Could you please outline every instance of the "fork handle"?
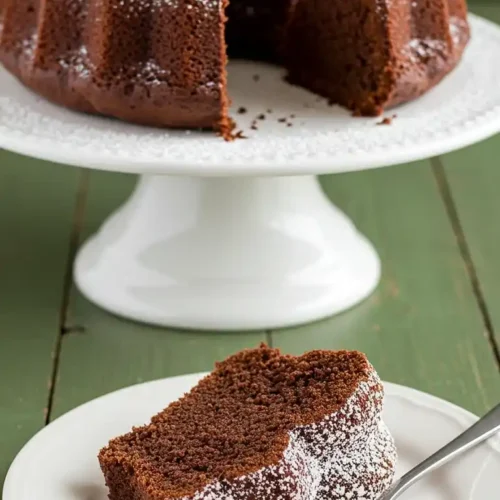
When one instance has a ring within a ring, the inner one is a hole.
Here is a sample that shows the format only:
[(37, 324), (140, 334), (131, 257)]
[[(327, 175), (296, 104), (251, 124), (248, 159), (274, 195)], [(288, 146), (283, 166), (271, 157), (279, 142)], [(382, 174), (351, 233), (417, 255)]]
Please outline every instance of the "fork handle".
[(448, 444), (403, 476), (393, 486), (386, 495), (382, 497), (385, 500), (392, 500), (396, 498), (426, 474), (433, 471), (486, 440), (500, 430), (500, 405), (498, 405), (471, 427)]

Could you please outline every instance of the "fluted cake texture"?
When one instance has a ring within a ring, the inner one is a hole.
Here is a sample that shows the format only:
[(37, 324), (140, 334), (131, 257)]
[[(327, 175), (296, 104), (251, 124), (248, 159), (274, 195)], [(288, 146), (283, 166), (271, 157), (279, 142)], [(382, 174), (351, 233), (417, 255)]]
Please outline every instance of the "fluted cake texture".
[(343, 351), (314, 351), (299, 357), (286, 356), (263, 345), (257, 349), (243, 351), (218, 364), (214, 372), (202, 381), (188, 394), (151, 419), (151, 423), (113, 440), (98, 456), (112, 500), (257, 500), (376, 500), (392, 482), (396, 459), (394, 442), (381, 418), (384, 394), (382, 385), (375, 371), (362, 353)]
[(414, 99), (435, 85), (456, 66), (469, 39), (466, 0), (102, 0), (0, 0), (0, 62), (26, 85), (52, 101), (80, 111), (102, 114), (133, 122), (155, 126), (187, 128), (215, 128), (228, 138), (231, 127), (226, 81), (226, 43), (230, 57), (262, 60), (283, 65), (287, 70), (289, 80), (363, 115), (377, 115), (388, 107)]

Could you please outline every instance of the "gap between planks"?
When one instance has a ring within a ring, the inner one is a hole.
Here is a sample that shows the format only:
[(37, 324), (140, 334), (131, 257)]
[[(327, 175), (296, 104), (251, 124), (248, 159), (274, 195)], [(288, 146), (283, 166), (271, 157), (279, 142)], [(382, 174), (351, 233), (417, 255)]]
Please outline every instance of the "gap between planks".
[(273, 344), (272, 330), (266, 330), (265, 333), (266, 342), (269, 347), (272, 348), (274, 347)]
[(67, 327), (67, 321), (73, 278), (73, 263), (79, 246), (89, 188), (90, 171), (85, 170), (81, 170), (73, 217), (73, 221), (68, 248), (68, 253), (62, 287), (62, 294), (59, 317), (59, 329), (54, 349), (52, 370), (49, 383), (49, 390), (45, 416), (45, 426), (50, 423), (58, 374), (62, 343), (63, 336), (73, 330)]
[(467, 240), (452, 193), (450, 185), (447, 179), (444, 167), (440, 157), (435, 157), (430, 160), (434, 176), (456, 239), (462, 259), (464, 263), (483, 322), (486, 332), (488, 341), (490, 346), (498, 368), (500, 372), (500, 346), (496, 339), (494, 327), (491, 318), (482, 289), (478, 275)]

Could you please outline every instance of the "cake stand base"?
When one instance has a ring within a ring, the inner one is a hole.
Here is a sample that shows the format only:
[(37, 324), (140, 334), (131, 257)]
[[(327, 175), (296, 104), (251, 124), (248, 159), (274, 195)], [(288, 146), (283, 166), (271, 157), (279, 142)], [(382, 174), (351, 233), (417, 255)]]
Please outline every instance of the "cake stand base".
[(99, 232), (83, 246), (75, 263), (75, 281), (85, 296), (101, 307), (121, 316), (156, 325), (209, 330), (249, 330), (285, 327), (320, 319), (343, 311), (364, 299), (375, 289), (380, 277), (380, 261), (371, 244), (356, 230), (351, 221), (328, 200), (315, 176), (255, 178), (208, 178), (157, 176), (142, 176), (131, 198), (107, 220)]

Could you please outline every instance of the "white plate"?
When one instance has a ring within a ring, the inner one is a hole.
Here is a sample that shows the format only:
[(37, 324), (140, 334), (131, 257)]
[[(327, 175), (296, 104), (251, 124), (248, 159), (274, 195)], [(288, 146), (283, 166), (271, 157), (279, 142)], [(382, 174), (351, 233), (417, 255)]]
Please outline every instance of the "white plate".
[[(423, 97), (393, 111), (398, 115), (391, 126), (375, 126), (380, 119), (355, 118), (339, 107), (332, 107), (309, 92), (285, 83), (280, 68), (253, 63), (231, 63), (229, 71), (229, 83), (234, 115), (239, 127), (249, 138), (228, 144), (212, 134), (176, 132), (135, 126), (126, 123), (78, 114), (50, 104), (28, 91), (0, 67), (0, 147), (28, 155), (73, 165), (143, 174), (177, 174), (195, 176), (243, 176), (330, 173), (376, 167), (425, 158), (466, 146), (500, 131), (500, 66), (497, 61), (500, 50), (500, 31), (499, 26), (471, 14), (472, 40), (459, 67), (437, 87)], [(269, 108), (274, 111), (265, 121), (259, 121), (257, 132), (250, 129), (251, 121)], [(278, 121), (292, 116), (293, 128)], [(240, 105), (249, 111), (243, 115), (235, 113)], [(260, 74), (260, 82), (254, 82), (253, 75)]]
[[(3, 500), (106, 500), (107, 495), (96, 457), (99, 450), (111, 438), (130, 430), (131, 426), (145, 423), (155, 413), (190, 389), (202, 375), (189, 375), (156, 381), (127, 388), (92, 401), (68, 413), (44, 429), (25, 446), (12, 465), (4, 485)], [(396, 440), (400, 456), (399, 475), (435, 451), (473, 423), (476, 417), (462, 409), (444, 401), (412, 389), (386, 383), (387, 393), (385, 419)], [(437, 472), (411, 489), (404, 498), (416, 500), (494, 500), (499, 498), (500, 484), (500, 447), (497, 439), (485, 444)]]

